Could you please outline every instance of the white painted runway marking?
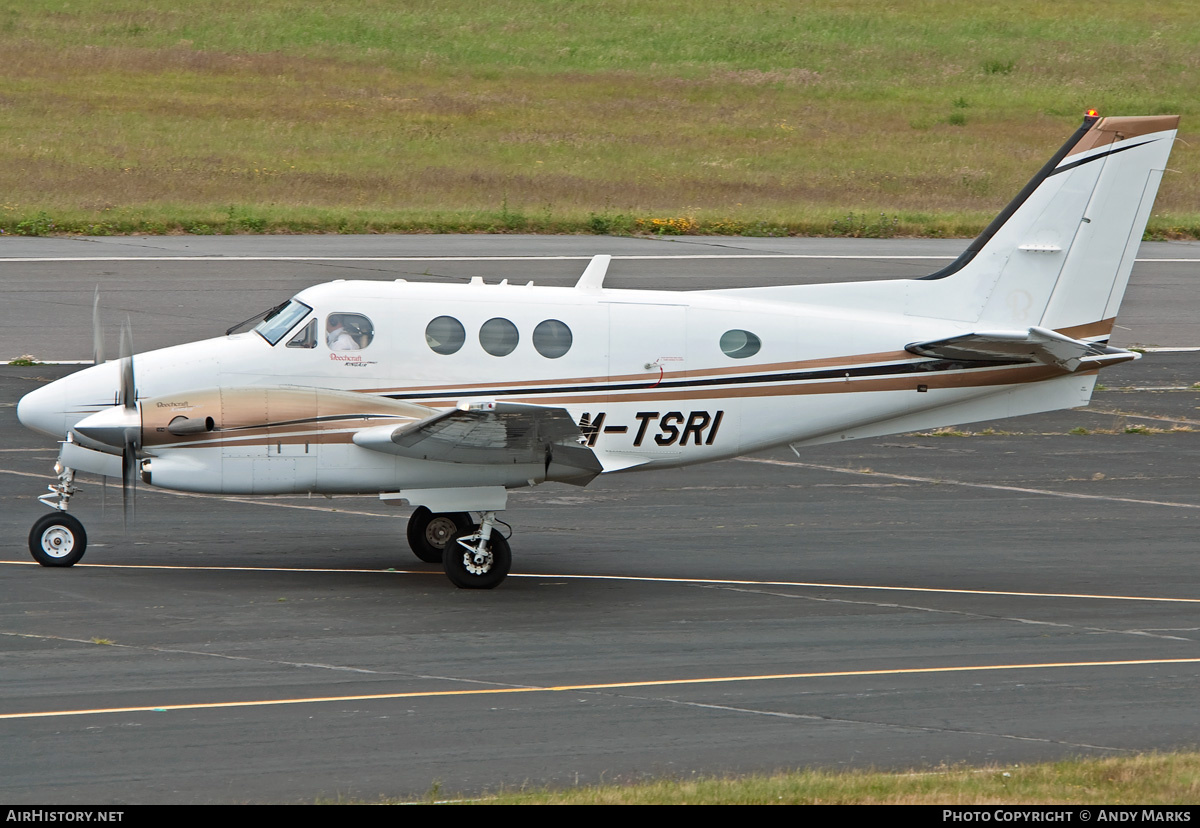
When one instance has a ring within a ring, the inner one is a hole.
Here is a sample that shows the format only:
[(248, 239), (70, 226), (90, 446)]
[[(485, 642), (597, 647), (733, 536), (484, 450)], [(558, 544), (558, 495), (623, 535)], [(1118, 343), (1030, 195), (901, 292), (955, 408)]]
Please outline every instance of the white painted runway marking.
[[(243, 256), (221, 255), (179, 256), (162, 255), (149, 256), (0, 257), (0, 263), (130, 262), (142, 261), (153, 262), (271, 262), (425, 262), (590, 261), (591, 255), (575, 255), (444, 256)], [(956, 259), (957, 255), (876, 254), (784, 254), (780, 253), (748, 254), (614, 254), (612, 260), (673, 260), (722, 259), (873, 260), (950, 261)], [(1136, 263), (1199, 263), (1199, 258), (1136, 258)]]
[(1118, 629), (1103, 627), (1093, 627), (1014, 616), (1008, 616), (961, 610), (877, 601), (827, 597), (740, 587), (714, 587), (714, 589), (769, 596), (792, 600), (867, 606), (885, 609), (892, 609), (967, 617), (977, 619), (1010, 622), (1019, 624), (1055, 627), (1072, 630), (1078, 629), (1091, 633), (1138, 636), (1177, 641), (1194, 642), (1192, 638), (1165, 634), (1164, 630)]
[(849, 468), (793, 461), (774, 460), (765, 458), (734, 457), (734, 461), (810, 469), (915, 482), (1013, 492), (1023, 494), (1033, 494), (1074, 499), (1081, 499), (1189, 509), (1200, 509), (1200, 504), (1162, 501), (1078, 493), (995, 484), (979, 483), (942, 478), (932, 478), (874, 471), (865, 471)]
[[(591, 255), (457, 256), (231, 256), (211, 255), (207, 256), (107, 256), (85, 257), (0, 257), (0, 263), (75, 262), (130, 262), (143, 261), (200, 262), (290, 261), (311, 262), (493, 262), (556, 261), (591, 261)], [(654, 254), (641, 255), (612, 255), (613, 260), (773, 259), (886, 260), (953, 260), (956, 256), (940, 255), (781, 254)]]
[(949, 733), (1061, 745), (1078, 748), (1133, 753), (1135, 749), (1113, 747), (1088, 743), (1067, 742), (1043, 737), (1036, 737), (998, 732), (971, 730), (959, 728), (925, 726), (914, 724), (905, 724), (869, 719), (852, 719), (815, 714), (804, 714), (688, 701), (666, 697), (623, 694), (623, 697), (653, 702), (662, 702), (700, 709), (708, 709), (727, 712), (797, 720), (816, 721), (857, 726), (867, 725), (905, 732)]
[[(136, 651), (182, 655), (283, 666), (291, 668), (306, 668), (420, 680), (441, 681), (471, 685), (502, 686), (499, 682), (432, 674), (407, 673), (396, 671), (375, 670), (342, 665), (311, 662), (298, 662), (228, 654), (224, 653), (142, 645), (134, 645), (111, 642), (101, 644), (92, 639), (81, 639), (52, 635), (6, 632), (0, 632), (0, 636), (47, 641), (60, 641), (92, 646), (101, 646)], [(530, 685), (509, 684), (504, 686), (525, 687)]]

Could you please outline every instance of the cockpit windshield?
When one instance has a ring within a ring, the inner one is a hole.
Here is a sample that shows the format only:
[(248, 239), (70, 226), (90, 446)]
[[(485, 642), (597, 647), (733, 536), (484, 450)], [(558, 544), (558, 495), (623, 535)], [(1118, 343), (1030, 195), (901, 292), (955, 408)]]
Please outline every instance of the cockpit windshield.
[(255, 326), (254, 331), (261, 335), (272, 346), (276, 344), (304, 318), (312, 311), (311, 307), (294, 299), (268, 311), (259, 324)]

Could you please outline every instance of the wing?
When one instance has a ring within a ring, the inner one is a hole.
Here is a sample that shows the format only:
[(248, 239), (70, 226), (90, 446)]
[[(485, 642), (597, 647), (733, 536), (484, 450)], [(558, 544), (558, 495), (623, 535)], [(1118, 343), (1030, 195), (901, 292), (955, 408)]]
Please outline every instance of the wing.
[(525, 404), (490, 401), (460, 404), (457, 408), (441, 412), (412, 423), (363, 429), (353, 436), (354, 443), (368, 449), (411, 458), (441, 462), (479, 464), (544, 464), (549, 472), (551, 464), (561, 469), (552, 477), (570, 482), (593, 477), (607, 468), (591, 449), (581, 444), (584, 434), (566, 409)]
[(1140, 354), (1098, 343), (1076, 340), (1051, 330), (1034, 326), (1025, 331), (1004, 331), (971, 333), (932, 341), (909, 344), (906, 348), (908, 352), (922, 356), (953, 360), (976, 361), (1018, 361), (1057, 366), (1068, 372), (1091, 368), (1098, 368), (1140, 358)]

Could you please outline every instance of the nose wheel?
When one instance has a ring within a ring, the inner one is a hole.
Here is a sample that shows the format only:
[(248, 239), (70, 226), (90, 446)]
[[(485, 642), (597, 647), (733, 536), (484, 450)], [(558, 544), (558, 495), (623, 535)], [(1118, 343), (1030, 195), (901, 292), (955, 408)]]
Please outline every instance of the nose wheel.
[(87, 539), (85, 530), (81, 522), (73, 516), (64, 512), (58, 512), (41, 517), (34, 525), (29, 536), (29, 548), (33, 558), (42, 566), (53, 567), (71, 567), (82, 558), (86, 549)]

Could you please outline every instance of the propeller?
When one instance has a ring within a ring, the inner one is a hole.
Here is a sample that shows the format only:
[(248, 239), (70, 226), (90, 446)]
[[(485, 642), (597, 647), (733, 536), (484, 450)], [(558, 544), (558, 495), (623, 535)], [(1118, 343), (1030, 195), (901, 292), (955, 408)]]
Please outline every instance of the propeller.
[(136, 427), (126, 427), (123, 432), (122, 451), (122, 489), (123, 521), (127, 530), (131, 513), (136, 517), (136, 481), (138, 470), (137, 451), (141, 436), (140, 421), (137, 410), (135, 378), (134, 373), (131, 323), (128, 316), (121, 330), (120, 349), (120, 384), (118, 402), (125, 409), (127, 420), (136, 423)]
[[(131, 323), (127, 317), (120, 334), (120, 356), (118, 364), (118, 386), (114, 405), (99, 411), (79, 421), (72, 429), (78, 441), (91, 448), (115, 454), (119, 451), (122, 459), (121, 469), (123, 521), (127, 531), (129, 519), (135, 512), (136, 481), (139, 474), (138, 453), (141, 441), (141, 418), (138, 410)], [(103, 362), (103, 337), (99, 323), (99, 291), (97, 287), (93, 308), (94, 340), (94, 358), (97, 363)]]
[[(95, 288), (92, 317), (93, 333), (93, 365), (101, 365), (104, 361), (104, 339), (100, 317), (100, 287), (98, 283)], [(102, 512), (106, 511), (107, 499), (107, 475), (101, 475), (102, 493)]]
[(136, 409), (136, 389), (134, 379), (134, 372), (132, 350), (132, 334), (131, 323), (128, 316), (125, 323), (121, 330), (120, 379), (118, 403), (128, 409)]
[(103, 334), (100, 322), (100, 289), (98, 284), (95, 290), (93, 309), (93, 354), (94, 364), (98, 365), (104, 362), (104, 347)]

